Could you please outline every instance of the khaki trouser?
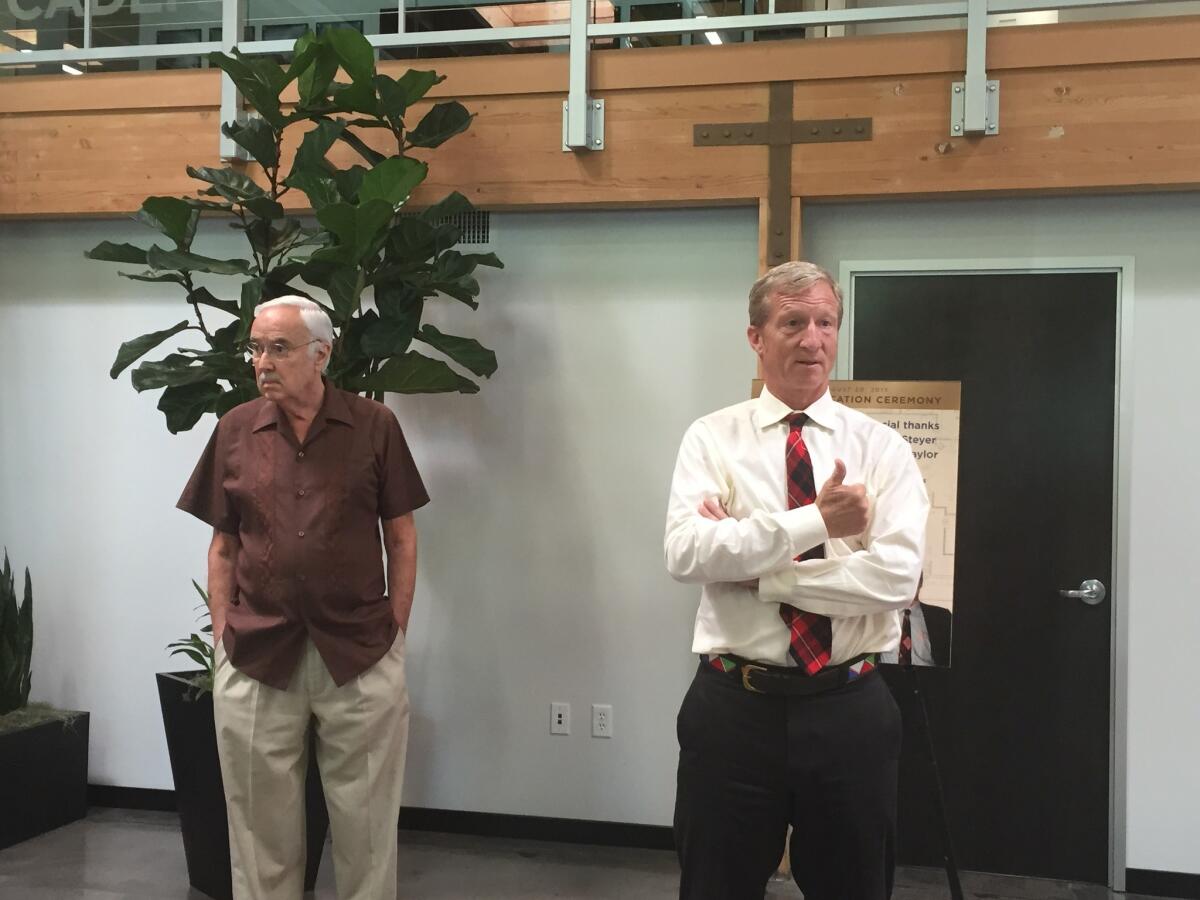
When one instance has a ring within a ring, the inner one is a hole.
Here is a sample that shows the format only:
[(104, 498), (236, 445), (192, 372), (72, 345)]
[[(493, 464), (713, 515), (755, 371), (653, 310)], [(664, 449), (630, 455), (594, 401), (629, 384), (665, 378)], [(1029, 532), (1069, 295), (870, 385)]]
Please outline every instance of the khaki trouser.
[(229, 663), (220, 644), (216, 650), (214, 699), (218, 744), (227, 803), (233, 871), (233, 900), (301, 900), (305, 865), (304, 783), (307, 765), (309, 719), (316, 719), (316, 752), (330, 818), (336, 883), (339, 900), (392, 900), (396, 897), (397, 829), (406, 751), (409, 708), (404, 669), (405, 639), (401, 632), (389, 652), (365, 673), (339, 687), (335, 685), (311, 640), (285, 692), (246, 676)]

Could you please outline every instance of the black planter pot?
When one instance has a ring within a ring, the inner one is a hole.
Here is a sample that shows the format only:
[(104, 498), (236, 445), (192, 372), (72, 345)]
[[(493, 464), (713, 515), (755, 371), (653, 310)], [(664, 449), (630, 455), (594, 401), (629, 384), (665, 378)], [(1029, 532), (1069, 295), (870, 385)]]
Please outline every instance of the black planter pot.
[(0, 810), (0, 849), (85, 817), (87, 807), (89, 715), (83, 711), (63, 719), (0, 735)]
[[(190, 885), (215, 900), (232, 900), (231, 862), (225, 798), (217, 748), (212, 695), (207, 692), (196, 698), (189, 680), (199, 672), (157, 673), (157, 681), (180, 819)], [(305, 891), (313, 890), (328, 827), (328, 815), (314, 752), (310, 752), (306, 784), (307, 850)]]

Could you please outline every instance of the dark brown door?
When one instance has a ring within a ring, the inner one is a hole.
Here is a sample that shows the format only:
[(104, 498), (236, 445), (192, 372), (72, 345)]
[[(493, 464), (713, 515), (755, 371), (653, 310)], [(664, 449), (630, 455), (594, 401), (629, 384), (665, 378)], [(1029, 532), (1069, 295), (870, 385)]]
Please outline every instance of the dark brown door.
[[(1114, 413), (1118, 275), (1111, 273), (1049, 274), (859, 275), (855, 277), (853, 377), (857, 379), (962, 381), (962, 400), (952, 667), (920, 672), (945, 789), (949, 824), (962, 869), (1102, 882), (1107, 881), (1110, 747), (1110, 628), (1112, 595)], [(907, 717), (900, 801), (900, 862), (940, 866), (941, 841), (930, 771), (904, 672), (886, 673)], [(1060, 589), (1077, 588), (1087, 578), (1104, 582), (1110, 597), (1097, 605), (1058, 596)]]

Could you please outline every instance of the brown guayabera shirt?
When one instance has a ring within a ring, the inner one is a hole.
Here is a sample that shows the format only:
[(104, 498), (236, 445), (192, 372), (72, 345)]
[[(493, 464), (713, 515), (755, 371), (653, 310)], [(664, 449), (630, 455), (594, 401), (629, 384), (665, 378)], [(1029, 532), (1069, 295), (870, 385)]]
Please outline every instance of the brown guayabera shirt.
[(323, 403), (303, 444), (298, 443), (284, 413), (272, 402), (261, 397), (232, 409), (219, 422), (177, 506), (222, 531), (237, 535), (241, 544), (236, 567), (237, 589), (228, 611), (223, 639), (229, 661), (244, 673), (274, 688), (285, 689), (310, 637), (338, 686), (361, 674), (388, 651), (398, 630), (387, 594), (379, 520), (399, 517), (427, 503), (429, 498), (395, 416), (386, 406), (326, 384)]

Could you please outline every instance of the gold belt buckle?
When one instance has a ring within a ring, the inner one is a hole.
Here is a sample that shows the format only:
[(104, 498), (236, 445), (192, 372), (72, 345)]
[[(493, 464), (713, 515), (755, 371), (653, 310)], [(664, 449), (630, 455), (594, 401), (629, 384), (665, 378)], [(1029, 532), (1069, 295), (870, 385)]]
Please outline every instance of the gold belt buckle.
[(749, 677), (752, 669), (765, 672), (768, 670), (765, 667), (751, 664), (744, 664), (741, 666), (742, 676), (742, 683), (744, 688), (749, 691), (757, 693), (766, 693), (756, 688), (750, 684)]

